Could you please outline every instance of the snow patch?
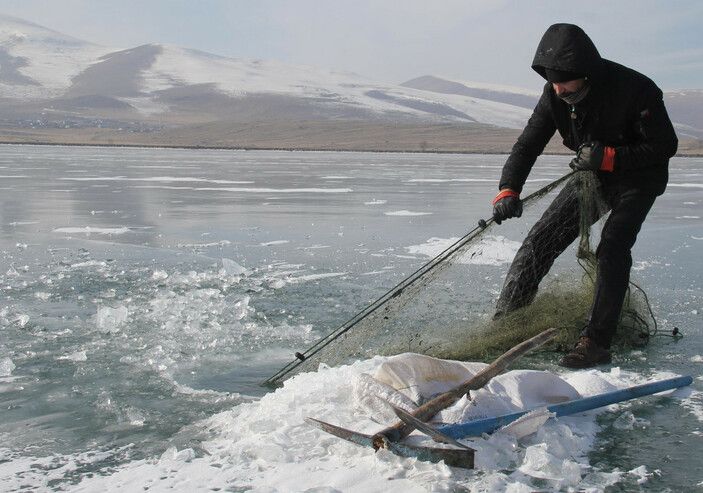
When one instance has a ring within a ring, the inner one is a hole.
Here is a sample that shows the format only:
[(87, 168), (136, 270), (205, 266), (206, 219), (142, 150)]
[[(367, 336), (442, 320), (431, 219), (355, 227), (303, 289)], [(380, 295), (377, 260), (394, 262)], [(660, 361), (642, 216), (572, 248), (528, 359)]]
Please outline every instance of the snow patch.
[[(458, 262), (464, 264), (487, 265), (492, 265), (497, 266), (511, 262), (520, 246), (521, 243), (507, 239), (501, 236), (485, 236), (459, 257)], [(423, 244), (405, 247), (409, 254), (415, 254), (434, 258), (458, 241), (460, 238), (450, 238), (446, 239), (434, 237), (429, 239)]]

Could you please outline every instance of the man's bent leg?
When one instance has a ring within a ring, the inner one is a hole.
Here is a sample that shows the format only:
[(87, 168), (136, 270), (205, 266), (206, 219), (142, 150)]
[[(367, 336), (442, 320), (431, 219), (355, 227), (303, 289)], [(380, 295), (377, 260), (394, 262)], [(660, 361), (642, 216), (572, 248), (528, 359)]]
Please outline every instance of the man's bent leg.
[(507, 274), (501, 293), (497, 302), (495, 318), (527, 305), (535, 298), (540, 281), (548, 272), (557, 257), (575, 240), (579, 233), (579, 180), (573, 178), (564, 187), (530, 231), (515, 256)]
[(582, 335), (590, 337), (602, 348), (609, 348), (616, 329), (628, 285), (632, 262), (631, 251), (643, 223), (656, 198), (654, 194), (637, 190), (627, 190), (614, 200), (612, 211), (604, 226), (596, 253), (598, 265), (594, 299), (591, 311), (589, 324)]

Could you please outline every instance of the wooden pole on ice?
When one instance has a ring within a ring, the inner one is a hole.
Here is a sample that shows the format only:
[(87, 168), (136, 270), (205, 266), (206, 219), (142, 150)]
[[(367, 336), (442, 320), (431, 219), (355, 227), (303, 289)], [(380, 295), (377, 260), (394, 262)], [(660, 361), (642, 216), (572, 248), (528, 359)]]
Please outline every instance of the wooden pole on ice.
[[(506, 370), (508, 366), (533, 349), (538, 347), (554, 337), (559, 331), (555, 328), (551, 328), (515, 346), (498, 358), (486, 368), (465, 382), (427, 402), (411, 413), (416, 418), (422, 421), (427, 421), (442, 410), (451, 406), (470, 391), (480, 389), (489, 382), (492, 378)], [(400, 421), (376, 434), (372, 437), (374, 449), (384, 448), (385, 441), (397, 442), (408, 436), (416, 427)]]

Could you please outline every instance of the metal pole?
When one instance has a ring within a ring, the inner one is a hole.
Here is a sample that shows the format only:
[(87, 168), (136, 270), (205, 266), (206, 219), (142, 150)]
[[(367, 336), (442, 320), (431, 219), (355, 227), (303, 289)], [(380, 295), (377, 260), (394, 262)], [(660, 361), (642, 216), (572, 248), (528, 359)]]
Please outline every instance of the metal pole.
[[(693, 382), (692, 376), (681, 376), (664, 380), (653, 382), (619, 390), (548, 406), (547, 409), (559, 416), (564, 416), (583, 412), (612, 404), (689, 385)], [(438, 431), (454, 439), (463, 438), (471, 436), (479, 436), (484, 433), (490, 433), (516, 420), (535, 409), (495, 417), (482, 419), (458, 424), (447, 425), (437, 428)]]

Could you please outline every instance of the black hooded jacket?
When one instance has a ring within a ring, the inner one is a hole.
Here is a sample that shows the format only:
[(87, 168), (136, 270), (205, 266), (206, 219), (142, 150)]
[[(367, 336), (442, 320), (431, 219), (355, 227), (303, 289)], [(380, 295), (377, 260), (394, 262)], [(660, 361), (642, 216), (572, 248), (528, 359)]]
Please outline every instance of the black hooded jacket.
[(599, 179), (607, 186), (644, 189), (657, 194), (663, 193), (668, 179), (668, 160), (677, 150), (678, 140), (663, 103), (662, 92), (649, 78), (629, 68), (602, 58), (591, 40), (580, 27), (569, 24), (555, 24), (548, 28), (539, 44), (531, 67), (546, 79), (545, 68), (585, 75), (591, 87), (590, 92), (581, 103), (571, 106), (558, 97), (549, 82), (545, 84), (542, 95), (527, 125), (515, 144), (502, 172), (499, 189), (508, 188), (520, 192), (535, 161), (542, 152), (557, 129), (565, 146), (576, 152), (583, 142), (596, 141), (616, 149), (614, 172), (598, 171)]

